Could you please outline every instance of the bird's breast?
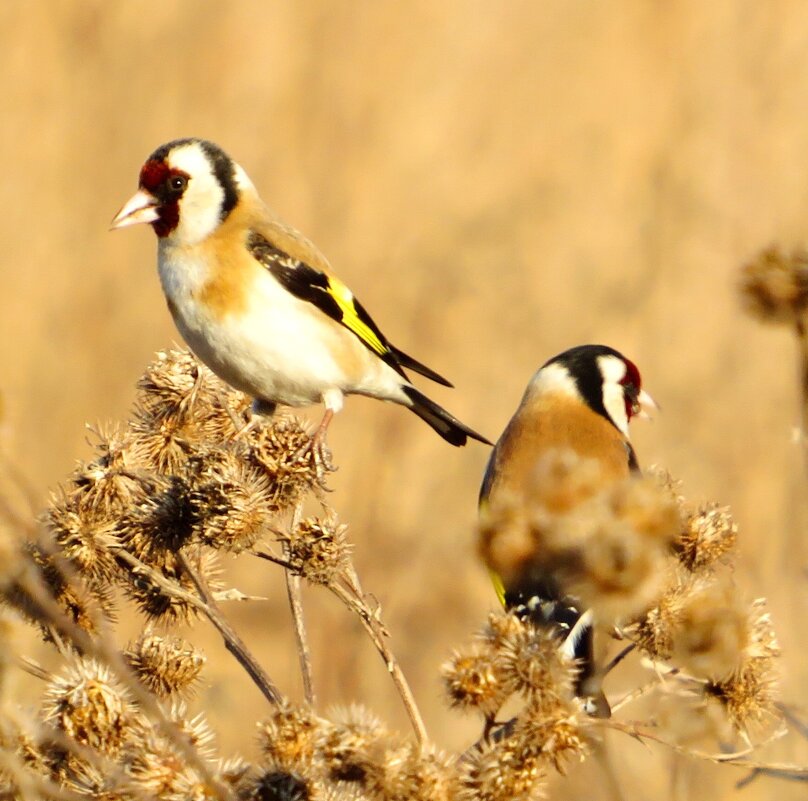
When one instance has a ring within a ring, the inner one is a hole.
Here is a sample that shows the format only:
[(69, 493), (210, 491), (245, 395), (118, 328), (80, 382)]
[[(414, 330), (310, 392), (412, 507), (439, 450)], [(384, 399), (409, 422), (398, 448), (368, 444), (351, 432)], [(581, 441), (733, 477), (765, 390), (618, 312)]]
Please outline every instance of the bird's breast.
[(331, 388), (397, 398), (400, 381), (390, 368), (363, 346), (357, 337), (309, 303), (293, 296), (270, 273), (255, 262), (223, 264), (221, 260), (212, 263), (201, 254), (176, 253), (166, 250), (159, 260), (160, 278), (175, 325), (189, 346), (216, 374), (235, 387), (255, 397), (292, 406), (300, 406), (320, 402), (323, 392)]

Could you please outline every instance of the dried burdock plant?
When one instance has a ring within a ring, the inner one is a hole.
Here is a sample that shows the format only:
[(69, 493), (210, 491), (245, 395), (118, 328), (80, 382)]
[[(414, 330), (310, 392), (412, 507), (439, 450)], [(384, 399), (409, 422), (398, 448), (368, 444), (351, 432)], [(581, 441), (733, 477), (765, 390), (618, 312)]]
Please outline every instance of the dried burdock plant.
[(674, 548), (681, 563), (692, 573), (708, 569), (732, 553), (736, 545), (737, 535), (737, 527), (727, 507), (722, 507), (717, 504), (705, 504), (699, 509), (686, 513), (682, 530), (674, 543)]
[(204, 654), (191, 643), (176, 636), (155, 634), (150, 632), (145, 632), (125, 649), (124, 655), (127, 661), (143, 684), (159, 698), (163, 698), (176, 695), (185, 696), (192, 694), (199, 679), (206, 660)]
[(219, 450), (203, 456), (190, 496), (190, 510), (196, 536), (209, 547), (238, 553), (253, 546), (266, 532), (268, 528), (274, 521), (278, 511), (271, 499), (274, 493), (271, 480), (263, 470), (239, 457), (233, 450)]
[[(572, 694), (577, 672), (576, 664), (564, 655), (555, 632), (540, 628), (512, 613), (490, 614), (488, 624), (468, 647), (457, 652), (442, 668), (444, 683), (450, 705), (463, 709), (476, 709), (484, 716), (485, 726), (480, 741), (468, 751), (459, 767), (458, 798), (492, 799), (533, 798), (540, 792), (549, 769), (562, 770), (568, 758), (580, 758), (587, 752), (586, 716)], [(496, 722), (497, 716), (506, 705), (515, 713), (509, 720)]]
[(741, 288), (742, 298), (748, 311), (761, 320), (795, 325), (808, 309), (808, 253), (799, 249), (789, 254), (777, 247), (769, 247), (761, 252), (743, 267), (741, 273)]
[(725, 708), (732, 724), (745, 733), (752, 727), (780, 717), (776, 704), (777, 659), (780, 655), (779, 646), (764, 599), (759, 599), (751, 605), (744, 620), (743, 643), (738, 664), (730, 674), (708, 682), (705, 690), (709, 696), (717, 699)]
[[(479, 717), (481, 735), (464, 753), (446, 754), (431, 742), (412, 692), (395, 655), (376, 598), (363, 590), (352, 561), (347, 528), (326, 504), (306, 427), (294, 418), (250, 419), (249, 399), (227, 387), (185, 351), (161, 354), (140, 382), (132, 421), (97, 435), (94, 453), (52, 497), (44, 515), (25, 524), (0, 503), (0, 593), (6, 605), (40, 627), (62, 665), (51, 673), (27, 659), (18, 664), (43, 683), (38, 715), (32, 714), (4, 695), (16, 653), (0, 632), (0, 794), (19, 799), (218, 801), (507, 801), (540, 797), (547, 778), (597, 751), (598, 728), (605, 725), (708, 759), (640, 723), (594, 720), (578, 697), (580, 670), (561, 645), (564, 635), (511, 613), (492, 614), (480, 632), (448, 659), (442, 671), (448, 705)], [(513, 582), (549, 581), (592, 611), (597, 625), (627, 640), (653, 664), (664, 696), (692, 719), (717, 713), (747, 739), (775, 714), (776, 641), (766, 609), (758, 602), (746, 609), (729, 577), (737, 531), (727, 510), (710, 504), (691, 510), (673, 482), (634, 479), (602, 491), (597, 466), (562, 452), (538, 465), (531, 493), (488, 510), (481, 531), (481, 549), (489, 566)], [(323, 713), (317, 705), (298, 583), (305, 581), (332, 593), (361, 625), (377, 650), (409, 716), (413, 735), (397, 734), (360, 706)], [(225, 585), (215, 564), (223, 550), (232, 557), (257, 556), (282, 566), (292, 609), (308, 703), (296, 705), (276, 686), (222, 611), (227, 599), (248, 597)], [(194, 706), (206, 659), (194, 642), (200, 620), (212, 624), (239, 665), (241, 680), (255, 684), (266, 700), (254, 753), (223, 759), (206, 712)], [(114, 604), (127, 604), (141, 615), (142, 627), (128, 644), (119, 643)], [(321, 504), (322, 513), (302, 515), (305, 500)]]
[(130, 738), (132, 729), (139, 724), (134, 705), (127, 689), (112, 673), (108, 666), (100, 664), (92, 658), (77, 658), (68, 663), (65, 671), (51, 680), (44, 694), (43, 712), (45, 721), (77, 742), (111, 757), (117, 757), (126, 741)]
[(302, 520), (290, 533), (278, 532), (278, 539), (286, 545), (286, 557), (290, 569), (311, 583), (329, 586), (347, 574), (350, 563), (350, 546), (346, 538), (347, 526), (340, 524), (333, 515), (327, 519), (309, 518)]
[(781, 324), (792, 327), (797, 338), (801, 401), (801, 438), (807, 470), (808, 466), (808, 252), (802, 249), (795, 249), (790, 255), (778, 247), (770, 247), (760, 253), (741, 269), (741, 297), (746, 308), (754, 316), (763, 321)]

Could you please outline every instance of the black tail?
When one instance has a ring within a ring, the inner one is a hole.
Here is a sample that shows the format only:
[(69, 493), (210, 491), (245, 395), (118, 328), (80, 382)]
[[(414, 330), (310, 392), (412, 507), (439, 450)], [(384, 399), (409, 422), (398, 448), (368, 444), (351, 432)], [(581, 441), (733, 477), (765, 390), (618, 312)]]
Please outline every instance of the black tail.
[(554, 582), (539, 581), (534, 584), (521, 587), (517, 592), (505, 591), (505, 607), (538, 628), (555, 630), (561, 643), (560, 648), (568, 657), (576, 660), (579, 668), (575, 686), (575, 695), (584, 701), (584, 709), (591, 717), (608, 718), (611, 714), (611, 710), (601, 686), (602, 677), (597, 668), (594, 651), (594, 631), (590, 613), (580, 611), (574, 602), (561, 596)]
[(454, 386), (446, 379), (407, 354), (388, 343), (389, 348), (399, 365), (405, 369), (409, 369), (442, 385), (449, 387)]
[(468, 427), (444, 409), (411, 386), (402, 386), (403, 390), (411, 402), (410, 408), (422, 419), (430, 425), (441, 437), (454, 446), (462, 446), (466, 444), (468, 437), (489, 445), (494, 444)]

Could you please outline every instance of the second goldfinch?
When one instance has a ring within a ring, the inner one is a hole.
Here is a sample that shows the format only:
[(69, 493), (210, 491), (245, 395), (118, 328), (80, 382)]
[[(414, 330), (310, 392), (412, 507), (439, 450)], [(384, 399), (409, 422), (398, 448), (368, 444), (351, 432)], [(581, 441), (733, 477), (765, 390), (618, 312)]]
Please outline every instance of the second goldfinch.
[[(499, 497), (521, 497), (528, 489), (538, 462), (548, 452), (559, 449), (572, 450), (579, 458), (597, 461), (604, 486), (626, 478), (639, 467), (629, 437), (629, 421), (636, 416), (647, 416), (647, 407), (657, 408), (654, 400), (642, 389), (640, 373), (632, 362), (614, 349), (599, 345), (585, 345), (570, 349), (549, 360), (532, 377), (517, 410), (494, 447), (484, 477), (480, 494), (480, 508), (497, 503)], [(594, 664), (592, 614), (582, 609), (575, 599), (565, 595), (551, 576), (527, 586), (504, 586), (498, 576), (493, 577), (502, 604), (539, 625), (551, 627), (559, 632), (565, 653), (581, 662), (577, 690), (590, 714), (605, 717), (609, 716), (609, 706), (601, 690)]]
[(325, 433), (332, 416), (342, 408), (345, 394), (365, 395), (407, 406), (454, 446), (466, 445), (467, 437), (492, 444), (416, 389), (405, 374), (407, 368), (448, 387), (450, 382), (391, 344), (345, 284), (333, 275), (325, 258), (311, 242), (270, 213), (242, 168), (214, 143), (194, 138), (172, 141), (154, 151), (141, 169), (138, 190), (113, 219), (112, 229), (143, 223), (151, 224), (158, 238), (158, 271), (170, 312), (181, 334), (195, 354), (226, 382), (255, 398), (254, 410), (270, 414), (278, 403), (296, 407), (323, 402), (326, 412), (313, 440), (322, 457)]

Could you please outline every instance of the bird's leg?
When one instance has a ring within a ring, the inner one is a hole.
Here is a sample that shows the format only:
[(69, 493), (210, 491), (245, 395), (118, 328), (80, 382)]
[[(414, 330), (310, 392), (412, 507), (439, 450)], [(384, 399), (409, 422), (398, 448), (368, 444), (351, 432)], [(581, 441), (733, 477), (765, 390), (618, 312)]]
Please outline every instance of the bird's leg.
[(295, 456), (295, 459), (310, 455), (313, 460), (318, 484), (325, 489), (325, 474), (336, 470), (331, 460), (331, 453), (326, 444), (325, 440), (328, 427), (336, 412), (341, 410), (343, 403), (343, 396), (342, 391), (336, 388), (330, 388), (323, 393), (322, 397), (325, 407), (325, 414), (310, 440)]

